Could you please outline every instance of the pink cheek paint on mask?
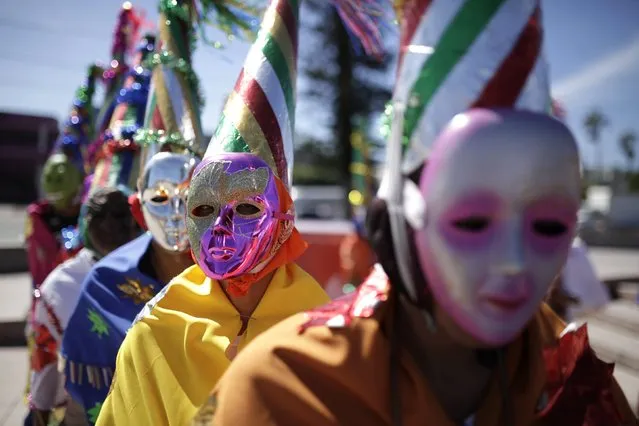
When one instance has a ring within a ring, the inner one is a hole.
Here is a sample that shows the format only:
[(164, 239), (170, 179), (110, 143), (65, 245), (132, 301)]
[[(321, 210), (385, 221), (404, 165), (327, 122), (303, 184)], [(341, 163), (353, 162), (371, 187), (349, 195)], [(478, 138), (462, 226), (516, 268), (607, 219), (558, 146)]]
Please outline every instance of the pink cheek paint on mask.
[(526, 208), (524, 212), (524, 237), (528, 245), (541, 255), (545, 254), (550, 255), (569, 247), (574, 235), (577, 218), (577, 206), (564, 198), (558, 197), (549, 197), (538, 201)]
[(465, 251), (473, 251), (481, 249), (489, 245), (496, 235), (499, 212), (501, 202), (499, 196), (491, 192), (485, 191), (466, 196), (457, 201), (444, 212), (437, 222), (439, 231), (449, 245), (456, 250)]

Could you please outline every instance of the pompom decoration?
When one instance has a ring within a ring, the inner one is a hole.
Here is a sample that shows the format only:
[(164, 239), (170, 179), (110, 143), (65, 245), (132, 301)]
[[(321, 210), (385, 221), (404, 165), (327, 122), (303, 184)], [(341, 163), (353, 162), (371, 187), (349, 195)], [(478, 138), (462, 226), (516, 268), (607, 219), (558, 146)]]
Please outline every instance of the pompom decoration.
[(142, 148), (156, 146), (161, 147), (162, 151), (181, 152), (188, 152), (201, 158), (204, 154), (203, 150), (198, 150), (191, 141), (186, 141), (180, 132), (168, 133), (162, 130), (138, 129), (138, 130), (134, 137), (135, 142)]
[(350, 138), (351, 148), (351, 163), (350, 167), (351, 177), (351, 190), (349, 194), (349, 201), (353, 209), (353, 217), (359, 210), (364, 210), (369, 203), (373, 195), (373, 181), (370, 156), (370, 144), (367, 138), (367, 134), (368, 124), (367, 120), (362, 120), (353, 131)]
[(146, 222), (145, 222), (140, 200), (138, 193), (132, 193), (128, 198), (129, 205), (130, 207), (131, 213), (136, 222), (140, 228), (146, 231), (147, 229)]

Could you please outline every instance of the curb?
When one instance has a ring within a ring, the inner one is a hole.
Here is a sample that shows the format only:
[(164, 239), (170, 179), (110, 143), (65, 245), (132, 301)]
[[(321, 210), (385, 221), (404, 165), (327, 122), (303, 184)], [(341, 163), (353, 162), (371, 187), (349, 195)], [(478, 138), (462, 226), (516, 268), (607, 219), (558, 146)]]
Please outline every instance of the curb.
[(0, 250), (0, 274), (15, 273), (24, 272), (28, 271), (28, 263), (26, 253), (24, 247), (2, 247)]
[(25, 335), (26, 320), (6, 322), (0, 323), (0, 347), (23, 347), (27, 346)]

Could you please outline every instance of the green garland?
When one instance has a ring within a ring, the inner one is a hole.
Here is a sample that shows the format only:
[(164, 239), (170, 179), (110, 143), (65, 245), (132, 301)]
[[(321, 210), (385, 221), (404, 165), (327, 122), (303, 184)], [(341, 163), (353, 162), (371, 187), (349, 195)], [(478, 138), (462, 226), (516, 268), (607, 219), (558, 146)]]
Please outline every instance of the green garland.
[(171, 15), (172, 17), (176, 17), (187, 23), (190, 21), (190, 11), (189, 4), (184, 2), (180, 2), (177, 0), (160, 0), (159, 4), (159, 8), (160, 12), (167, 15)]
[(185, 23), (188, 29), (188, 40), (190, 52), (194, 52), (197, 44), (197, 37), (192, 27), (191, 18), (191, 5), (186, 2), (175, 0), (160, 0), (159, 5), (159, 10), (161, 14), (164, 14), (167, 20), (167, 25), (171, 26), (173, 20), (178, 19)]
[(145, 68), (151, 69), (160, 64), (179, 72), (183, 76), (187, 83), (197, 95), (200, 108), (204, 107), (204, 97), (200, 85), (199, 79), (187, 60), (178, 57), (168, 51), (164, 50), (160, 53), (154, 53), (153, 55), (143, 62), (142, 66)]
[[(384, 140), (389, 141), (391, 135), (391, 131), (393, 116), (393, 108), (392, 101), (389, 101), (385, 106), (384, 112), (383, 112), (379, 131)], [(402, 144), (404, 150), (409, 144), (409, 138), (405, 136), (402, 136)]]
[(195, 141), (189, 140), (185, 140), (180, 132), (167, 133), (163, 130), (143, 129), (138, 130), (134, 136), (134, 141), (142, 146), (163, 145), (167, 144), (187, 151), (201, 158), (204, 154), (204, 152), (200, 151), (195, 148), (196, 144)]
[(95, 84), (97, 75), (102, 72), (102, 68), (94, 64), (89, 67), (86, 82), (76, 89), (75, 98), (81, 102), (85, 106), (92, 98), (95, 91)]
[[(202, 41), (218, 49), (225, 48), (224, 44), (219, 41), (208, 41), (203, 24), (207, 24), (224, 32), (230, 42), (235, 38), (234, 33), (243, 33), (248, 41), (253, 41), (255, 33), (250, 22), (245, 21), (248, 16), (258, 21), (264, 10), (264, 6), (258, 6), (246, 3), (256, 3), (245, 1), (228, 1), (213, 0), (200, 0), (202, 15), (195, 24), (199, 31)], [(190, 4), (176, 0), (160, 0), (159, 11), (165, 15), (169, 21), (175, 17), (190, 25), (192, 17)], [(196, 31), (190, 31), (189, 35), (191, 47), (193, 53), (197, 40)], [(247, 16), (243, 17), (238, 16), (233, 12), (232, 8), (242, 11)]]

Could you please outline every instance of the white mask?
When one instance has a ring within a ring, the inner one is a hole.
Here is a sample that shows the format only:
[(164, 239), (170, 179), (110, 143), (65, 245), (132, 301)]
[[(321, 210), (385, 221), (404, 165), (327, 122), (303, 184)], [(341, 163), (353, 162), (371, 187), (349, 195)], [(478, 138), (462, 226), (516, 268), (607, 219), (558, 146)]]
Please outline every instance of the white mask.
[(521, 332), (534, 315), (553, 280), (559, 273), (567, 257), (573, 239), (581, 188), (578, 149), (570, 131), (559, 122), (547, 116), (526, 112), (473, 110), (455, 117), (437, 140), (421, 180), (420, 189), (426, 205), (424, 225), (414, 233), (419, 262), (435, 300), (463, 330), (484, 344), (497, 346), (510, 342)]

